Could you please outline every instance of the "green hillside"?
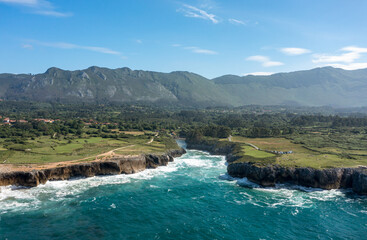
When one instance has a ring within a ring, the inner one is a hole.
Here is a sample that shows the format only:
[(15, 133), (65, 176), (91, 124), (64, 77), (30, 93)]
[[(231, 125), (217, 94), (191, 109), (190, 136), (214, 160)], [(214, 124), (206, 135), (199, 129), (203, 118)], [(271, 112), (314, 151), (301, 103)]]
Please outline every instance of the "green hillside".
[(137, 102), (197, 106), (236, 106), (253, 104), (266, 105), (291, 105), (348, 107), (367, 106), (367, 69), (349, 71), (328, 67), (288, 73), (280, 73), (269, 76), (243, 76), (227, 75), (210, 80), (197, 74), (186, 72), (178, 72), (164, 73), (138, 70), (134, 71), (128, 68), (109, 69), (94, 66), (84, 70), (68, 71), (57, 68), (50, 68), (45, 73), (33, 75), (28, 74), (0, 74), (0, 97), (6, 100), (22, 100), (68, 102), (95, 102), (99, 103), (108, 102)]
[(245, 96), (241, 99), (243, 104), (276, 105), (288, 104), (295, 105), (318, 106), (329, 105), (339, 107), (346, 107), (367, 106), (367, 95), (365, 94), (367, 89), (367, 69), (349, 71), (328, 67), (304, 71), (300, 71), (288, 73), (280, 73), (269, 76), (246, 76), (242, 77), (231, 75), (226, 75), (212, 80), (226, 91), (238, 96)]
[[(180, 72), (164, 73), (145, 71), (133, 71), (128, 68), (111, 69), (96, 67), (91, 67), (85, 70), (67, 71), (56, 68), (50, 68), (44, 74), (30, 75), (18, 75), (4, 74), (0, 75), (0, 96), (6, 99), (13, 100), (59, 101), (65, 102), (82, 101), (103, 102), (107, 101), (112, 102), (137, 102), (182, 104), (205, 105), (231, 105), (233, 102), (231, 97), (220, 89), (214, 82), (195, 74), (187, 72)], [(220, 94), (221, 98), (217, 98)]]

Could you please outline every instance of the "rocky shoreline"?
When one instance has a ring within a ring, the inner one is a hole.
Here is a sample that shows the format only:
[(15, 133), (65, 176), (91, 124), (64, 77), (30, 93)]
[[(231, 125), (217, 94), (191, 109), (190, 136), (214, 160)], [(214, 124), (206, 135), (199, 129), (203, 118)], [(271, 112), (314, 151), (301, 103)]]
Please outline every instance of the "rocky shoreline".
[(41, 169), (42, 170), (19, 171), (15, 171), (3, 173), (0, 173), (0, 186), (14, 185), (17, 186), (34, 187), (45, 183), (50, 180), (67, 180), (74, 177), (91, 177), (99, 175), (131, 174), (143, 171), (146, 169), (156, 168), (160, 166), (166, 166), (168, 162), (172, 162), (174, 157), (178, 157), (184, 154), (186, 151), (182, 149), (168, 151), (167, 153), (160, 155), (149, 154), (133, 156), (124, 156), (114, 157), (107, 160), (74, 164), (66, 166)]
[(259, 166), (250, 162), (235, 163), (234, 161), (238, 159), (235, 153), (236, 145), (235, 143), (228, 143), (224, 144), (220, 142), (211, 141), (193, 142), (188, 141), (186, 146), (190, 149), (195, 149), (207, 151), (213, 154), (225, 155), (228, 163), (227, 170), (228, 174), (233, 177), (242, 178), (246, 177), (247, 179), (264, 187), (275, 186), (276, 183), (289, 183), (309, 187), (325, 189), (351, 189), (355, 192), (362, 195), (367, 195), (367, 168), (363, 167), (355, 168), (338, 168), (318, 169), (308, 168), (286, 167), (274, 165)]

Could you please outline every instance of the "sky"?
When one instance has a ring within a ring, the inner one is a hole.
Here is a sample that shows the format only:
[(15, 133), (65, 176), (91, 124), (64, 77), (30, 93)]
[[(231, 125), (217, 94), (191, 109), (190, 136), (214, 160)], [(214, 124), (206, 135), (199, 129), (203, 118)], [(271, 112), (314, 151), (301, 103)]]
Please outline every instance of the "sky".
[(135, 70), (146, 70), (163, 72), (180, 71), (191, 71), (212, 79), (226, 74), (243, 75), (264, 75), (273, 73), (312, 69), (317, 67), (330, 66), (351, 70), (363, 68), (367, 68), (367, 0), (361, 0), (181, 0), (7, 0), (0, 0), (0, 73), (42, 73), (52, 66), (67, 70), (83, 69), (93, 66), (113, 68), (128, 67)]

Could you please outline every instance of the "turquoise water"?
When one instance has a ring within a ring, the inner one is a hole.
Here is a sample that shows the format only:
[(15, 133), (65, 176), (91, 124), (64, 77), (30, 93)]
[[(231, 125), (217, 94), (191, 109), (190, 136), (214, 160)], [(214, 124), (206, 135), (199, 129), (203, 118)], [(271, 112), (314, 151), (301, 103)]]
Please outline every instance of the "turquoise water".
[(16, 189), (9, 187), (0, 187), (0, 239), (154, 239), (367, 239), (367, 198), (361, 198), (348, 191), (317, 191), (310, 189), (292, 187), (280, 188), (246, 188), (239, 186), (251, 184), (245, 179), (232, 179), (225, 175), (226, 169), (224, 157), (210, 155), (200, 151), (188, 151), (188, 153), (166, 166), (131, 175), (122, 175), (49, 182), (36, 188), (26, 189)]

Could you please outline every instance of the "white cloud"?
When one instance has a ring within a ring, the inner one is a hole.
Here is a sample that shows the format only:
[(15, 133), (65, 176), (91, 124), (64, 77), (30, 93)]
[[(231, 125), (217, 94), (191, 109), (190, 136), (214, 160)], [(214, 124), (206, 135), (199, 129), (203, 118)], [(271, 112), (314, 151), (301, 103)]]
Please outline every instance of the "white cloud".
[(314, 59), (313, 58), (313, 63), (352, 63), (356, 60), (360, 58), (361, 58), (363, 53), (367, 53), (367, 48), (363, 48), (352, 46), (348, 46), (341, 49), (339, 50), (346, 53), (341, 54), (337, 55), (321, 54), (315, 54), (313, 55)]
[(360, 69), (367, 68), (367, 63), (351, 63), (349, 64), (329, 64), (326, 66), (331, 66), (337, 68), (341, 68), (347, 70), (355, 70)]
[(81, 46), (75, 45), (77, 49), (78, 48), (83, 49), (91, 51), (93, 51), (101, 53), (117, 55), (120, 55), (121, 53), (117, 51), (112, 50), (107, 48), (101, 47), (85, 46)]
[(314, 57), (312, 61), (314, 63), (335, 63), (340, 62), (347, 63), (351, 63), (360, 58), (361, 57), (359, 53), (355, 52), (350, 52), (339, 55), (335, 55), (321, 54), (314, 54), (313, 57)]
[[(102, 53), (106, 54), (119, 55), (123, 55), (120, 52), (109, 49), (110, 48), (91, 46), (86, 46), (78, 45), (70, 43), (60, 42), (44, 42), (36, 41), (32, 40), (33, 43), (36, 44), (43, 46), (55, 48), (66, 49), (80, 49), (85, 50)], [(29, 44), (23, 44), (26, 45), (31, 45)]]
[(185, 49), (190, 50), (195, 53), (204, 54), (211, 55), (215, 55), (219, 53), (216, 52), (211, 50), (203, 49), (196, 47), (184, 47)]
[(68, 17), (73, 15), (71, 13), (67, 13), (56, 11), (54, 5), (50, 2), (46, 0), (0, 0), (0, 3), (15, 5), (28, 8), (29, 9), (31, 13), (41, 15), (59, 17)]
[(228, 19), (229, 22), (236, 25), (246, 25), (246, 23), (240, 20), (235, 19), (231, 18), (232, 19)]
[(254, 72), (250, 73), (246, 73), (242, 75), (245, 76), (252, 75), (255, 76), (267, 76), (272, 75), (275, 73), (273, 72)]
[(263, 65), (265, 67), (271, 67), (284, 65), (284, 63), (276, 61), (267, 61), (269, 62), (264, 62)]
[(349, 47), (345, 47), (340, 50), (345, 51), (360, 53), (367, 53), (367, 48), (363, 48), (352, 46), (347, 46)]
[(308, 53), (312, 52), (311, 51), (307, 49), (301, 48), (295, 48), (292, 47), (288, 48), (284, 48), (280, 49), (281, 52), (287, 55), (300, 55)]
[(30, 44), (22, 44), (22, 48), (29, 49), (33, 49), (33, 46)]
[(367, 63), (363, 62), (354, 62), (359, 59), (364, 55), (362, 54), (367, 53), (367, 48), (362, 48), (354, 46), (348, 46), (343, 48), (342, 48), (338, 51), (344, 52), (346, 52), (338, 55), (320, 54), (315, 54), (314, 53), (312, 62), (317, 64), (321, 63), (325, 66), (330, 66), (338, 68), (340, 68), (348, 70), (354, 70), (363, 68), (367, 68)]
[(250, 61), (265, 62), (269, 61), (269, 58), (265, 56), (257, 55), (253, 56), (251, 56), (246, 59), (246, 60)]
[(26, 6), (35, 6), (39, 4), (39, 1), (37, 0), (0, 0), (0, 2), (10, 4), (14, 4)]
[(217, 52), (212, 50), (204, 49), (194, 46), (190, 46), (186, 47), (181, 44), (174, 44), (170, 45), (173, 47), (180, 48), (187, 50), (188, 50), (194, 53), (210, 55), (215, 55), (219, 53)]
[(259, 62), (261, 63), (263, 67), (271, 67), (284, 65), (284, 63), (276, 61), (271, 61), (269, 57), (265, 56), (257, 55), (253, 56), (251, 56), (245, 59), (248, 61), (252, 61)]
[(134, 41), (137, 43), (140, 44), (144, 43), (143, 42), (143, 41), (139, 39), (138, 39)]
[(203, 19), (208, 20), (215, 24), (219, 22), (219, 21), (216, 16), (196, 7), (190, 5), (184, 4), (183, 3), (183, 8), (182, 8), (177, 11), (183, 12), (185, 17), (199, 18)]
[(51, 10), (52, 11), (35, 11), (34, 13), (36, 14), (48, 16), (61, 17), (68, 17), (73, 15), (71, 13), (67, 13), (59, 12)]

